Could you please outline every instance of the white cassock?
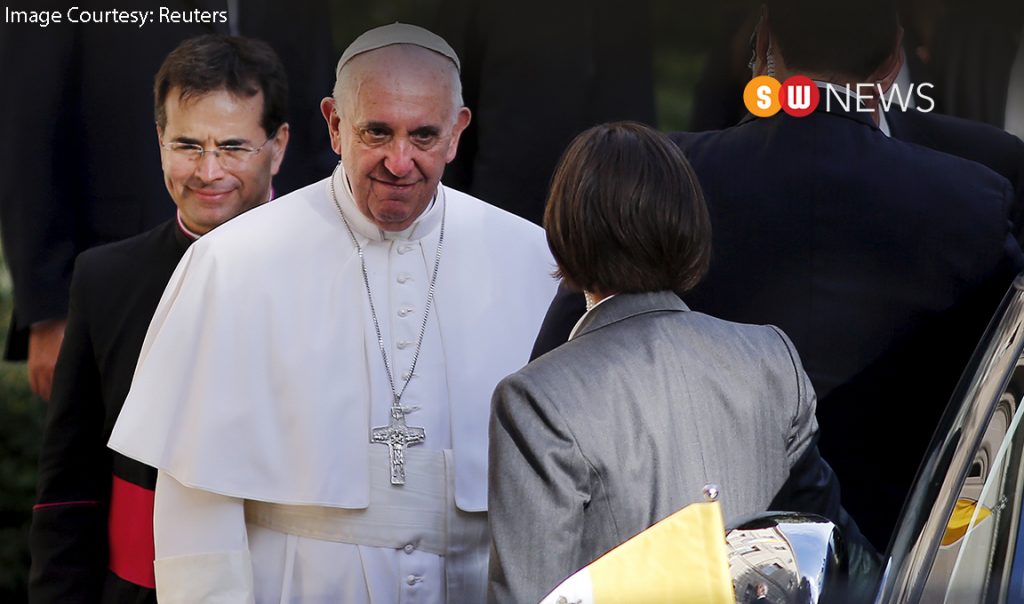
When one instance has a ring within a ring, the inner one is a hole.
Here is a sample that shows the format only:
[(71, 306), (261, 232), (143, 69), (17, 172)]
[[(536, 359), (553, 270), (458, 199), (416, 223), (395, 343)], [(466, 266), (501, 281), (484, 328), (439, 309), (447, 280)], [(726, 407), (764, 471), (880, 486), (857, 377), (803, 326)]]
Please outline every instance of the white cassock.
[(406, 449), (406, 485), (391, 486), (386, 445), (369, 444), (370, 428), (388, 425), (391, 394), (355, 247), (331, 198), (328, 178), (232, 220), (192, 245), (171, 278), (149, 328), (129, 394), (109, 442), (112, 449), (159, 469), (155, 517), (157, 593), (161, 602), (475, 602), (484, 598), (487, 562), (486, 501), (487, 428), (491, 394), (498, 380), (524, 366), (556, 285), (550, 274), (554, 267), (541, 228), (443, 185), (428, 210), (405, 232), (385, 235), (357, 210), (341, 169), (333, 176), (339, 202), (363, 249), (381, 333), (399, 390), (413, 361), (444, 214), (444, 239), (434, 298), (418, 363), (401, 405), (417, 409), (406, 416), (408, 425), (425, 428), (425, 443)]

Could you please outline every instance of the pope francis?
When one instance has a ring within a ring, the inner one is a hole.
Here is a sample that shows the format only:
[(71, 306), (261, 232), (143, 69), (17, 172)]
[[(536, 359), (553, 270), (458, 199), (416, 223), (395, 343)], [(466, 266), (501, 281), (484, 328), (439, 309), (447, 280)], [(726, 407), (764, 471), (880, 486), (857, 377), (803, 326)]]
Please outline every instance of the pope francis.
[(156, 583), (160, 602), (483, 602), (487, 567), (487, 426), (491, 393), (498, 380), (524, 365), (554, 290), (553, 264), (540, 228), (439, 183), (445, 165), (452, 160), (471, 113), (462, 103), (457, 54), (439, 37), (414, 25), (394, 24), (365, 32), (340, 57), (334, 94), (321, 104), (340, 163), (331, 177), (254, 210), (209, 234), (190, 248), (169, 281), (146, 337), (130, 392), (109, 443), (113, 449), (159, 469), (155, 503)]

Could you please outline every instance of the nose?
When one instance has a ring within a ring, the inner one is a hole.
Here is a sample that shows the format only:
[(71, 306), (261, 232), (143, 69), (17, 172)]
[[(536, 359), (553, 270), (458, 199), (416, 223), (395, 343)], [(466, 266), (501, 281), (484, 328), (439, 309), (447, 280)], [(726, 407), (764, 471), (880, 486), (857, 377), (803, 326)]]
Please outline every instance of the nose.
[(394, 176), (401, 179), (414, 169), (411, 145), (405, 139), (396, 138), (388, 148), (384, 161), (385, 168)]
[(197, 161), (196, 168), (196, 175), (205, 182), (209, 182), (214, 181), (223, 177), (225, 173), (214, 150), (209, 150)]

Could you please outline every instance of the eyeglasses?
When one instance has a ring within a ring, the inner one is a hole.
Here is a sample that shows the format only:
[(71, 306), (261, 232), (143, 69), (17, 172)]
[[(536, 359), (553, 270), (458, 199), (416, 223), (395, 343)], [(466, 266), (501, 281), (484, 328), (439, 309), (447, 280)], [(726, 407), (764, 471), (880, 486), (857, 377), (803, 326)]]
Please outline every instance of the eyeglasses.
[(208, 150), (199, 144), (178, 142), (161, 143), (161, 146), (171, 152), (174, 159), (181, 162), (194, 163), (203, 159), (206, 153), (212, 153), (223, 169), (229, 169), (241, 167), (258, 154), (276, 135), (275, 130), (264, 143), (255, 148), (241, 145), (220, 145)]

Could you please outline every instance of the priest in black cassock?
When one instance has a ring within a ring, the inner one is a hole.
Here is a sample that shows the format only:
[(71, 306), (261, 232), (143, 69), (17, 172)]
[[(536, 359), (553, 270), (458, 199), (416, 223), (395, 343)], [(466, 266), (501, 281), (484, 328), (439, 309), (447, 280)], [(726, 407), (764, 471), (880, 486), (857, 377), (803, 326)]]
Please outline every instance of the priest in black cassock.
[[(66, 324), (70, 280), (76, 256), (88, 248), (138, 235), (173, 217), (161, 185), (159, 160), (152, 138), (151, 90), (153, 77), (168, 54), (185, 39), (212, 33), (242, 35), (266, 41), (279, 56), (291, 80), (288, 96), (291, 131), (288, 160), (274, 180), (277, 197), (316, 181), (334, 165), (319, 109), (319, 102), (333, 84), (333, 48), (328, 0), (160, 0), (41, 2), (37, 0), (7, 0), (4, 5), (12, 10), (60, 9), (64, 21), (43, 28), (29, 23), (0, 23), (0, 77), (8, 94), (0, 94), (0, 216), (0, 241), (12, 281), (13, 309), (3, 360), (26, 361), (30, 389), (45, 401), (50, 399), (54, 366)], [(74, 6), (89, 14), (122, 10), (153, 10), (154, 17), (143, 27), (129, 23), (71, 23), (65, 11)], [(182, 18), (172, 21), (158, 18), (164, 9)], [(196, 19), (198, 10), (208, 19)]]
[(156, 470), (106, 449), (106, 443), (127, 394), (146, 331), (164, 289), (181, 256), (194, 240), (234, 217), (269, 200), (272, 180), (281, 166), (289, 136), (286, 119), (288, 86), (283, 66), (271, 47), (260, 41), (214, 33), (182, 42), (165, 60), (155, 79), (155, 110), (164, 182), (177, 208), (177, 217), (130, 239), (93, 248), (78, 256), (72, 281), (68, 327), (58, 360), (40, 459), (38, 492), (31, 530), (30, 598), (32, 602), (155, 602), (154, 553), (152, 519)]

